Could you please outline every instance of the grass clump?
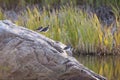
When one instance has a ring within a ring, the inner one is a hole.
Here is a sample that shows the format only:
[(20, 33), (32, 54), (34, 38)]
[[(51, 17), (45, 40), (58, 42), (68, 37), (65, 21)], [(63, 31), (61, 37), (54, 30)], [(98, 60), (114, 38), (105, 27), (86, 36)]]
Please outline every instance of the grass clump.
[(74, 6), (89, 5), (90, 5), (94, 8), (102, 5), (108, 5), (108, 6), (112, 4), (113, 5), (117, 7), (120, 6), (120, 0), (14, 0), (16, 1), (10, 0), (0, 0), (0, 7), (1, 7), (7, 10), (13, 9), (17, 10), (18, 9), (24, 8), (26, 6), (32, 5), (36, 5), (36, 4), (42, 7), (43, 6), (49, 7), (48, 6), (48, 4), (51, 8), (55, 7), (53, 8), (58, 8), (60, 6), (67, 5), (71, 3), (73, 3)]
[[(42, 33), (48, 37), (58, 41), (60, 41), (66, 44), (71, 44), (76, 50), (76, 51), (89, 54), (90, 53), (96, 53), (100, 52), (107, 53), (111, 53), (111, 52), (113, 49), (113, 45), (114, 37), (111, 33), (111, 28), (103, 29), (102, 31), (101, 26), (101, 25), (96, 15), (96, 14), (89, 15), (85, 12), (84, 12), (78, 8), (69, 7), (63, 6), (65, 7), (61, 7), (61, 9), (57, 10), (53, 9), (52, 12), (47, 10), (44, 7), (42, 12), (41, 10), (40, 12), (39, 8), (30, 9), (28, 8), (20, 17), (18, 21), (15, 22), (18, 24), (24, 26), (30, 29), (34, 30), (40, 26), (45, 26), (50, 25), (50, 29), (49, 32), (45, 33)], [(115, 33), (115, 37), (116, 43), (115, 45), (119, 45), (120, 41), (120, 35), (117, 35), (117, 33)], [(22, 16), (26, 17), (26, 19), (22, 19)]]

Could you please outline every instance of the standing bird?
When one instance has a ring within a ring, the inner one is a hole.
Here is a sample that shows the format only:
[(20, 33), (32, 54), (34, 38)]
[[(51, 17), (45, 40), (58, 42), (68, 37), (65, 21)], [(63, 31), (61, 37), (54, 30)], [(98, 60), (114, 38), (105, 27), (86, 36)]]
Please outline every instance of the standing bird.
[(72, 47), (73, 46), (69, 45), (65, 47), (64, 46), (64, 50), (68, 51), (66, 50), (68, 50), (72, 51)]
[(40, 32), (47, 32), (48, 31), (50, 26), (49, 25), (46, 27), (40, 27), (37, 29), (35, 30), (38, 30)]
[(69, 54), (67, 55), (72, 56), (72, 53), (73, 49), (71, 45), (67, 45), (69, 46), (64, 47), (63, 51), (64, 50)]
[(36, 31), (40, 31), (44, 28), (41, 26), (37, 28)]

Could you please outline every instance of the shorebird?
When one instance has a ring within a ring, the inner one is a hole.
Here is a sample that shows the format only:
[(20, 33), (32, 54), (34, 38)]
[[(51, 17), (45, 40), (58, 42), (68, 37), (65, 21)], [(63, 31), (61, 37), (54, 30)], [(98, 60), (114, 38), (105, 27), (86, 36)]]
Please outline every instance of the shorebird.
[(41, 31), (42, 28), (43, 30), (43, 27), (41, 26), (37, 28), (36, 31)]
[(42, 28), (40, 32), (47, 32), (49, 29), (49, 25), (46, 27)]
[(65, 47), (64, 46), (64, 50), (71, 50), (72, 47), (69, 45)]
[(48, 31), (50, 26), (49, 25), (46, 27), (40, 27), (37, 29), (35, 29), (39, 32), (47, 32)]
[(73, 49), (71, 45), (69, 45), (63, 48), (65, 49), (62, 50), (65, 50), (69, 56), (72, 56), (72, 53)]
[(64, 50), (68, 51), (72, 51), (72, 49), (73, 49), (71, 45), (69, 45), (65, 47), (64, 46)]

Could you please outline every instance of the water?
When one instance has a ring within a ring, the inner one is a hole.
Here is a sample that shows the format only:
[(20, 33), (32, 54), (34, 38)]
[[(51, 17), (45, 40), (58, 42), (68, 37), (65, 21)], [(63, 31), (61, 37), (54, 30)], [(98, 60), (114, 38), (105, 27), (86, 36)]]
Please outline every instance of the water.
[(106, 56), (102, 57), (98, 56), (81, 56), (77, 57), (77, 59), (79, 62), (83, 64), (90, 69), (99, 74), (104, 76), (109, 80), (120, 80), (120, 56)]

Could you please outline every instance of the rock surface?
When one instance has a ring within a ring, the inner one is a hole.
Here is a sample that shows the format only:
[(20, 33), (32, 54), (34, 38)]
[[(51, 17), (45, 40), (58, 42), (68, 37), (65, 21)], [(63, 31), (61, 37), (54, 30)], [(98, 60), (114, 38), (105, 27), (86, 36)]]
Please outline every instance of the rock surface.
[(78, 62), (74, 57), (70, 56), (63, 50), (66, 45), (63, 44), (59, 42), (54, 41), (38, 33), (16, 25), (11, 22), (7, 20), (3, 20), (5, 21), (0, 21), (0, 80), (105, 80), (105, 78), (99, 75), (88, 69)]

